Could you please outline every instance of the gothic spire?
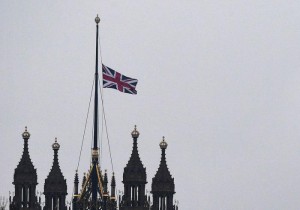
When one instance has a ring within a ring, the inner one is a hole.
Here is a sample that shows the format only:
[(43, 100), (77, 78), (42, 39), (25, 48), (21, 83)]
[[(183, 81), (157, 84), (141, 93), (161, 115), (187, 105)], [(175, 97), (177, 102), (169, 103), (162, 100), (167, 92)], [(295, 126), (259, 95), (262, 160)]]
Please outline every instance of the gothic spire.
[(135, 125), (135, 127), (131, 134), (133, 139), (133, 146), (131, 156), (125, 168), (124, 169), (123, 178), (123, 182), (130, 181), (138, 181), (147, 183), (146, 180), (146, 169), (145, 169), (139, 156), (138, 150), (137, 141), (138, 138), (140, 133), (139, 132)]
[[(24, 144), (23, 153), (20, 161), (16, 169), (15, 170), (15, 179), (19, 176), (18, 180), (15, 180), (16, 181), (26, 178), (24, 175), (24, 173), (32, 174), (30, 176), (34, 180), (31, 180), (37, 182), (37, 177), (36, 170), (34, 167), (29, 154), (28, 145), (28, 141), (30, 137), (30, 133), (27, 131), (27, 127), (26, 125), (25, 130), (22, 135), (22, 136), (24, 140)], [(29, 176), (27, 177), (28, 179), (29, 177)]]
[[(158, 183), (163, 183), (169, 185), (174, 192), (174, 180), (168, 168), (166, 160), (166, 155), (165, 151), (166, 151), (168, 145), (163, 136), (163, 140), (160, 143), (160, 147), (162, 151), (160, 164), (157, 172), (154, 178), (153, 177), (153, 182), (154, 184)], [(158, 186), (162, 186), (159, 184), (158, 184)]]
[(111, 182), (111, 198), (112, 200), (116, 200), (115, 194), (116, 184), (114, 172), (113, 171)]
[(76, 170), (74, 181), (74, 195), (78, 195), (79, 190), (78, 185), (79, 184), (78, 171)]
[(53, 164), (49, 174), (46, 180), (47, 183), (47, 180), (55, 180), (65, 182), (65, 180), (60, 168), (58, 158), (58, 151), (60, 148), (60, 146), (58, 142), (57, 143), (57, 138), (55, 138), (55, 142), (52, 144), (52, 148), (54, 151), (54, 155)]
[(153, 204), (152, 209), (155, 210), (172, 210), (174, 209), (173, 202), (173, 195), (175, 192), (175, 188), (174, 179), (171, 174), (167, 166), (165, 150), (166, 150), (168, 145), (163, 136), (163, 140), (160, 143), (160, 147), (162, 151), (160, 164), (158, 170), (156, 174), (152, 180), (152, 191), (151, 191), (153, 195)]
[(139, 136), (139, 133), (135, 125), (135, 127), (131, 134), (133, 139), (133, 147), (132, 151), (131, 156), (124, 170), (123, 176), (124, 190), (124, 195), (119, 205), (120, 210), (134, 209), (138, 209), (145, 210), (149, 209), (149, 205), (146, 198), (145, 191), (145, 186), (147, 182), (146, 177), (146, 169), (143, 165), (141, 161), (139, 156), (137, 144), (137, 140)]
[(107, 196), (108, 196), (108, 181), (107, 172), (105, 169), (104, 178), (103, 185), (104, 195)]
[(44, 187), (45, 201), (45, 208), (43, 209), (50, 209), (55, 208), (60, 209), (64, 209), (66, 208), (65, 204), (65, 200), (67, 193), (67, 187), (66, 180), (63, 175), (60, 168), (58, 158), (58, 151), (60, 147), (59, 143), (57, 142), (57, 138), (55, 138), (55, 142), (52, 144), (52, 148), (54, 151), (54, 155), (53, 164), (49, 174), (45, 181)]
[(41, 207), (37, 201), (36, 192), (37, 178), (37, 174), (32, 162), (30, 158), (28, 146), (28, 141), (30, 137), (30, 133), (27, 131), (27, 127), (25, 127), (25, 131), (23, 132), (22, 136), (24, 140), (24, 147), (22, 156), (20, 161), (15, 171), (14, 176), (14, 180), (13, 184), (15, 185), (15, 196), (13, 197), (13, 201), (10, 205), (10, 210), (28, 209), (33, 210), (37, 210)]

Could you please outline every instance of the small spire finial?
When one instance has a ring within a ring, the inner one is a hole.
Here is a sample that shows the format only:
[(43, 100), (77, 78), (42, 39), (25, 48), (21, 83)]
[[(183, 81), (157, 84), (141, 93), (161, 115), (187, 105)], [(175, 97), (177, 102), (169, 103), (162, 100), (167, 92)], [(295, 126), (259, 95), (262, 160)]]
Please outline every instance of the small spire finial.
[(99, 16), (98, 18), (98, 13), (97, 16), (95, 19), (96, 24), (99, 24), (100, 20)]
[(162, 140), (159, 145), (160, 145), (161, 150), (162, 149), (166, 149), (168, 145), (166, 141), (165, 142), (165, 137), (163, 136)]
[(57, 137), (55, 137), (55, 143), (52, 144), (53, 151), (54, 150), (59, 150), (60, 146), (58, 142), (57, 141)]
[(139, 136), (139, 130), (138, 132), (137, 127), (135, 124), (134, 129), (131, 133), (132, 137), (134, 138), (138, 138)]
[(22, 135), (23, 139), (29, 139), (30, 138), (30, 134), (27, 130), (27, 126), (25, 126), (25, 130)]

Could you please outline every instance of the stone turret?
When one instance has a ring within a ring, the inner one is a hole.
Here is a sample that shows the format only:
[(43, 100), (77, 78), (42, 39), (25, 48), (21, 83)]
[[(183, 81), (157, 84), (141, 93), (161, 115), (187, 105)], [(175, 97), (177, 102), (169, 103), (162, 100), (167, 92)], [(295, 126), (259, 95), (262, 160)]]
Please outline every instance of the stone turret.
[(160, 147), (162, 151), (160, 164), (158, 170), (156, 174), (152, 180), (152, 185), (153, 203), (152, 210), (173, 210), (173, 195), (175, 194), (175, 190), (174, 179), (171, 174), (167, 166), (166, 158), (166, 154), (165, 152), (167, 148), (168, 145), (163, 136), (163, 139), (160, 144)]
[(25, 130), (22, 135), (24, 142), (24, 147), (22, 156), (20, 161), (15, 171), (14, 176), (15, 194), (11, 203), (10, 204), (10, 210), (39, 210), (41, 209), (40, 205), (37, 200), (36, 191), (36, 187), (38, 183), (37, 180), (37, 173), (32, 162), (30, 158), (28, 146), (28, 141), (30, 137), (30, 133), (27, 131), (27, 127), (25, 127)]
[(124, 170), (123, 176), (124, 190), (124, 195), (120, 204), (120, 210), (144, 210), (149, 209), (149, 205), (146, 198), (145, 193), (145, 186), (147, 182), (146, 168), (143, 165), (139, 156), (137, 144), (137, 140), (140, 134), (135, 127), (131, 134), (133, 139), (133, 147), (131, 156)]
[(54, 209), (63, 210), (67, 210), (65, 199), (67, 194), (67, 187), (66, 180), (63, 175), (60, 168), (58, 158), (58, 150), (60, 149), (60, 145), (58, 143), (56, 138), (55, 141), (52, 146), (52, 148), (54, 151), (54, 158), (52, 167), (48, 176), (45, 181), (44, 189), (45, 201), (45, 205), (44, 210), (50, 210)]

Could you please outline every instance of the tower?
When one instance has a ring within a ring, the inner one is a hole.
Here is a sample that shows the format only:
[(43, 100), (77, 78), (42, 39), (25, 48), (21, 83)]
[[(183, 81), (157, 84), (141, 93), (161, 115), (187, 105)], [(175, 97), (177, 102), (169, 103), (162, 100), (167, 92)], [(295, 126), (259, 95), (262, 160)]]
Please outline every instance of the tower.
[(125, 168), (124, 169), (123, 178), (124, 190), (124, 194), (121, 202), (120, 203), (120, 210), (145, 210), (149, 209), (149, 205), (145, 193), (145, 186), (147, 182), (146, 177), (146, 169), (143, 165), (141, 161), (139, 156), (137, 144), (137, 140), (139, 136), (139, 133), (135, 125), (135, 127), (131, 134), (133, 139), (133, 147), (131, 156)]
[(173, 210), (173, 195), (175, 194), (175, 190), (174, 179), (171, 174), (167, 166), (165, 150), (166, 150), (168, 145), (163, 136), (163, 140), (160, 143), (160, 147), (162, 151), (160, 164), (158, 170), (156, 174), (152, 180), (152, 185), (153, 203), (152, 210)]
[(66, 180), (63, 175), (60, 168), (58, 158), (58, 151), (60, 147), (61, 146), (57, 143), (57, 139), (55, 137), (55, 143), (52, 144), (52, 148), (54, 151), (54, 158), (52, 167), (48, 176), (45, 180), (44, 188), (45, 202), (44, 210), (67, 210), (67, 208), (65, 204), (65, 200), (67, 193), (67, 187)]
[(27, 127), (25, 127), (25, 132), (23, 132), (22, 136), (24, 140), (24, 147), (22, 156), (20, 162), (15, 170), (14, 177), (15, 193), (12, 203), (10, 203), (10, 210), (39, 210), (41, 209), (40, 205), (37, 201), (36, 191), (37, 181), (37, 174), (32, 162), (30, 158), (28, 147), (28, 141), (30, 137), (30, 133), (27, 131)]

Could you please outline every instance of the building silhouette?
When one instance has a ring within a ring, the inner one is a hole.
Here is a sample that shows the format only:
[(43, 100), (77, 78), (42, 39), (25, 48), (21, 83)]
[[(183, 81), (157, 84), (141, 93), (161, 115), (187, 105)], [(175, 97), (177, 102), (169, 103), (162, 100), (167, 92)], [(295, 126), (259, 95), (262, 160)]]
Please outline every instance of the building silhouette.
[[(152, 199), (146, 195), (147, 174), (138, 152), (138, 144), (139, 132), (135, 126), (131, 134), (133, 139), (132, 153), (127, 164), (124, 168), (123, 176), (124, 194), (123, 196), (116, 197), (116, 185), (115, 176), (113, 173), (109, 185), (107, 172), (102, 173), (99, 167), (101, 183), (103, 184), (98, 189), (103, 191), (103, 197), (96, 209), (113, 210), (119, 209), (122, 210), (178, 210), (178, 206), (173, 204), (173, 196), (175, 193), (175, 187), (174, 180), (167, 166), (166, 155), (167, 144), (164, 137), (160, 144), (161, 152), (161, 160), (156, 174), (152, 179), (151, 191), (152, 195)], [(41, 197), (39, 199), (36, 192), (37, 180), (37, 172), (30, 158), (28, 145), (30, 134), (26, 128), (22, 135), (24, 142), (24, 147), (21, 159), (15, 170), (13, 183), (15, 188), (15, 195), (9, 199), (9, 210), (42, 210)], [(67, 210), (66, 202), (67, 188), (67, 184), (59, 165), (58, 153), (60, 146), (55, 138), (52, 148), (54, 152), (53, 164), (48, 176), (45, 180), (44, 187), (45, 204), (43, 210)], [(79, 198), (85, 193), (83, 190), (86, 184), (91, 184), (91, 182), (87, 182), (89, 174), (85, 174), (82, 179), (81, 190), (79, 190), (79, 178), (76, 171), (74, 182), (73, 202), (72, 209), (75, 210), (92, 209), (88, 204), (90, 199), (87, 195), (80, 203)], [(86, 206), (82, 205), (86, 201)]]

